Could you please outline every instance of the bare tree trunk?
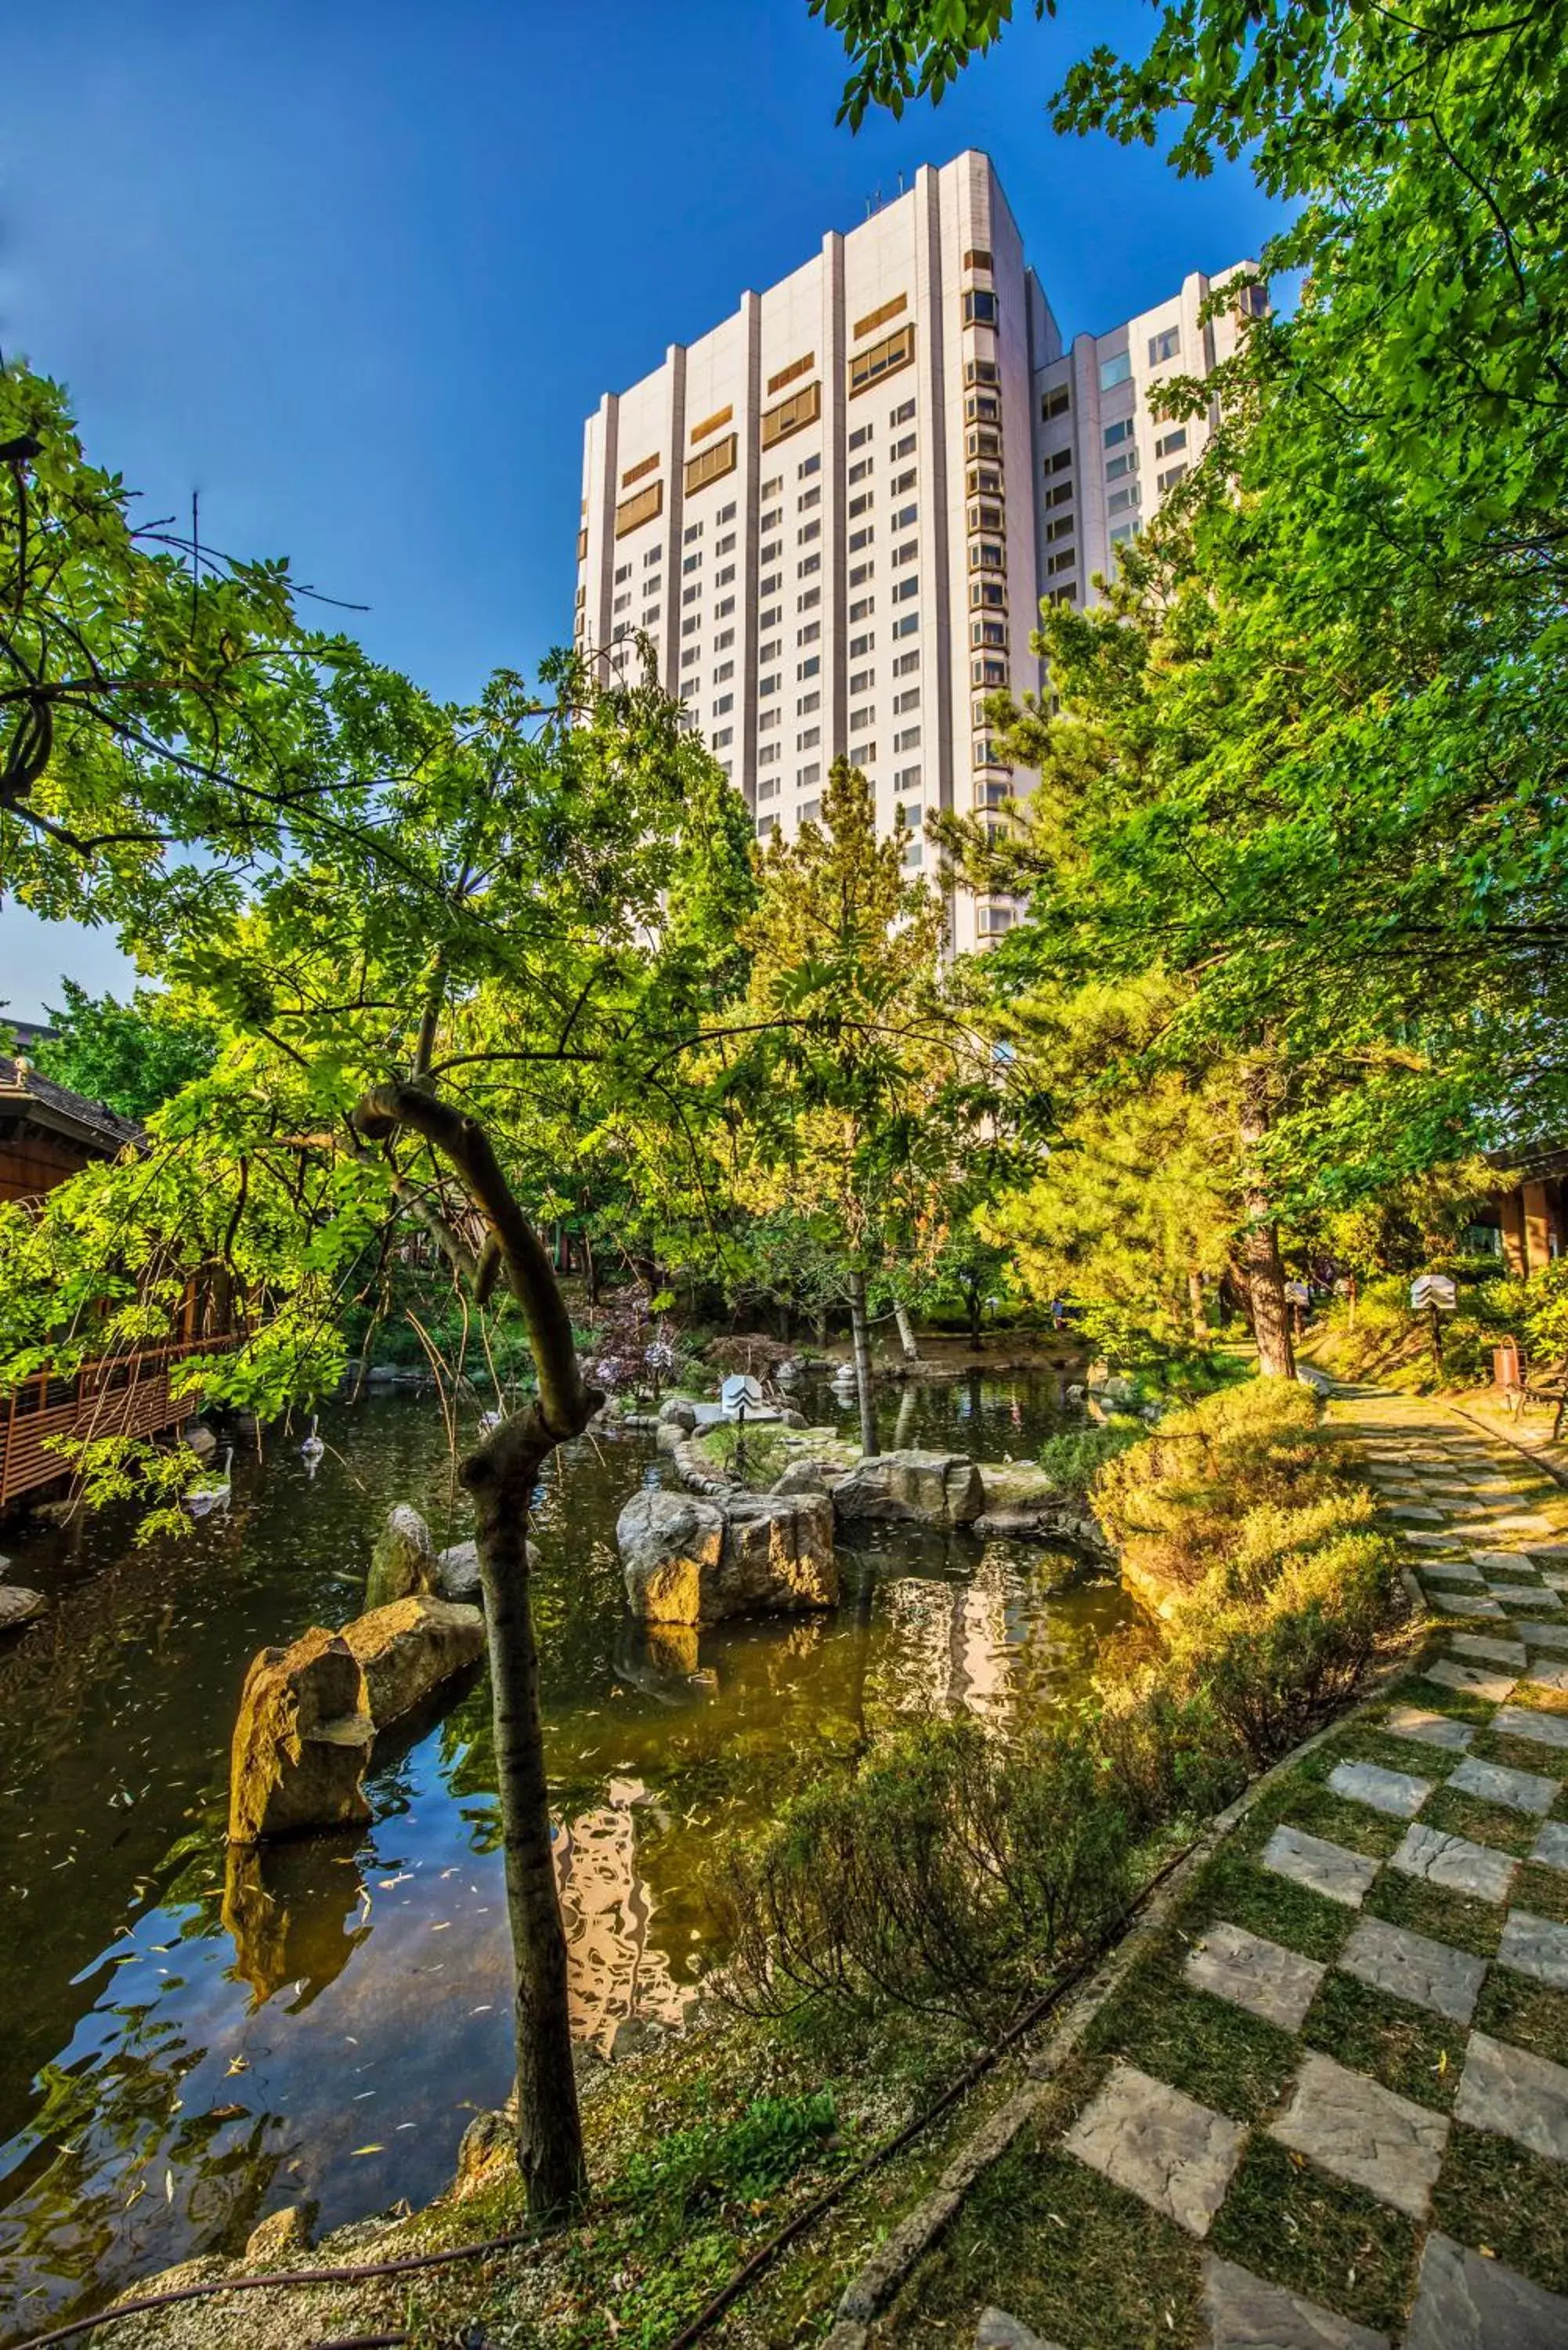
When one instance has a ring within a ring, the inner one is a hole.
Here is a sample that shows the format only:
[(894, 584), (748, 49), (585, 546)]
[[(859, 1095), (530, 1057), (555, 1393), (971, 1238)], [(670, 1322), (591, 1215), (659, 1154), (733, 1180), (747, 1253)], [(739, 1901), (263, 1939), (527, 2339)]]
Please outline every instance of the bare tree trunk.
[(974, 1351), (983, 1351), (982, 1301), (978, 1284), (971, 1284), (967, 1295), (967, 1305), (971, 1345)]
[(604, 1399), (582, 1382), (573, 1342), (570, 1315), (545, 1249), (510, 1191), (483, 1128), (421, 1086), (387, 1084), (372, 1089), (357, 1107), (354, 1124), (368, 1141), (387, 1140), (410, 1127), (449, 1159), (488, 1221), (488, 1235), (474, 1268), (474, 1294), (482, 1304), (502, 1274), (523, 1311), (538, 1379), (538, 1404), (500, 1426), (459, 1471), (476, 1500), (476, 1535), (488, 1626), (496, 1759), (514, 1976), (514, 2024), (519, 2098), (517, 2156), (532, 2215), (558, 2220), (580, 2203), (587, 2184), (571, 2047), (566, 1944), (554, 1868), (526, 1544), (527, 1514), (540, 1467), (556, 1446), (583, 1430)]
[(1265, 1377), (1294, 1378), (1295, 1367), (1277, 1224), (1272, 1213), (1272, 1199), (1253, 1155), (1270, 1126), (1267, 1070), (1262, 1064), (1250, 1064), (1243, 1075), (1240, 1129), (1243, 1158), (1242, 1197), (1248, 1221), (1240, 1236), (1237, 1252), (1251, 1304), (1252, 1331), (1257, 1345), (1260, 1372)]
[(514, 2039), (518, 2085), (516, 2152), (530, 2213), (545, 2219), (569, 2213), (582, 2199), (587, 2186), (570, 2033), (566, 1950), (555, 1867), (540, 1708), (538, 1659), (531, 1611), (526, 1531), (533, 1490), (554, 1440), (533, 1410), (505, 1422), (461, 1468), (460, 1478), (476, 1498), (475, 1533), (488, 1628), (493, 1716), (507, 1901), (514, 1959)]
[(880, 1448), (877, 1432), (867, 1302), (866, 1278), (863, 1271), (857, 1269), (850, 1276), (850, 1304), (853, 1353), (857, 1378), (862, 1454), (867, 1457), (877, 1456)]
[(906, 1382), (902, 1388), (894, 1439), (894, 1450), (905, 1450), (908, 1446), (912, 1433), (919, 1389), (916, 1382)]
[(894, 1300), (894, 1313), (902, 1355), (906, 1363), (911, 1364), (919, 1361), (919, 1348), (912, 1323), (907, 1307), (901, 1300)]
[(1189, 1302), (1192, 1333), (1195, 1339), (1201, 1344), (1210, 1336), (1201, 1275), (1196, 1269), (1189, 1269), (1187, 1276)]

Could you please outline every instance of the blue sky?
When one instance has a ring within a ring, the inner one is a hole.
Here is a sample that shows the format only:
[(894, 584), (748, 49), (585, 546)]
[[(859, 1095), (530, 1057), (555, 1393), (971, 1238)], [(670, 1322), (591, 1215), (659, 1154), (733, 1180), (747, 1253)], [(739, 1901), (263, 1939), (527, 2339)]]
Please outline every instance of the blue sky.
[[(1241, 170), (1183, 183), (1151, 152), (1054, 138), (1044, 105), (1064, 65), (1096, 39), (1138, 41), (1154, 19), (1142, 0), (1066, 0), (1054, 26), (1022, 21), (941, 104), (850, 132), (834, 126), (843, 51), (800, 0), (273, 0), (264, 8), (172, 0), (57, 0), (10, 18), (0, 88), (0, 338), (71, 387), (90, 452), (146, 493), (150, 512), (185, 511), (199, 488), (203, 536), (236, 551), (288, 555), (300, 579), (370, 608), (354, 623), (373, 650), (444, 695), (469, 695), (495, 664), (529, 669), (568, 626), (583, 420), (605, 388), (626, 383), (813, 253), (827, 226), (851, 227), (917, 166), (974, 145), (991, 151), (1064, 332), (1103, 328), (1168, 294), (1190, 267), (1212, 269), (1257, 250), (1275, 217)], [(107, 939), (45, 931), (7, 902), (0, 910), (0, 1000), (33, 1017), (63, 968), (96, 988), (118, 971)]]

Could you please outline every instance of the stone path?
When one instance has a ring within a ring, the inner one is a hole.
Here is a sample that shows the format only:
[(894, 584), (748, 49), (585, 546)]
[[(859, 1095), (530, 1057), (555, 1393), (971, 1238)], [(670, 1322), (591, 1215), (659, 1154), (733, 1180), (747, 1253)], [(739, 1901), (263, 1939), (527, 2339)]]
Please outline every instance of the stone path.
[[(1361, 1445), (1386, 1523), (1403, 1534), (1439, 1637), (1376, 1723), (1261, 1838), (1235, 1902), (1247, 1915), (1213, 1915), (1188, 1948), (1170, 1996), (1200, 1995), (1187, 2029), (1143, 2035), (1179, 2074), (1216, 2002), (1272, 2033), (1279, 2076), (1249, 2101), (1242, 2073), (1229, 2112), (1164, 2078), (1131, 2032), (1060, 2147), (1199, 2245), (1247, 2243), (1248, 2261), (1201, 2251), (1201, 2339), (1219, 2350), (1568, 2350), (1568, 1498), (1505, 1446), (1438, 1405), (1408, 1399), (1340, 1395), (1330, 1418)], [(1391, 2324), (1366, 2325), (1355, 2262), (1321, 2257), (1322, 2300), (1301, 2293), (1303, 2212), (1331, 2208), (1336, 2184), (1367, 2222), (1406, 2262)], [(1028, 2350), (1042, 2338), (997, 2308), (981, 2324), (980, 2341)], [(1291, 2180), (1274, 2230), (1251, 2217), (1259, 2178)], [(1284, 2150), (1294, 2170), (1270, 2171), (1269, 2144)], [(1511, 2231), (1499, 2258), (1500, 2214)]]

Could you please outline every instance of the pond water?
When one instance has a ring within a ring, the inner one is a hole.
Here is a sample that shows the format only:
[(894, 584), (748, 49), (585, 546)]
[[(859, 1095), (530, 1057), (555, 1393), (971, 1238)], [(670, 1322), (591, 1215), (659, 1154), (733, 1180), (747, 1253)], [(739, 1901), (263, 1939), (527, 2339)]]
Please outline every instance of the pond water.
[[(35, 1530), (7, 1544), (17, 1577), (49, 1595), (50, 1617), (0, 1662), (0, 2345), (197, 2251), (235, 2248), (269, 2209), (314, 2199), (324, 2227), (441, 2191), (471, 2114), (503, 2102), (511, 2080), (508, 1962), (485, 1686), (472, 1686), (432, 1726), (378, 1748), (369, 1788), (375, 1824), (360, 1835), (305, 1840), (235, 1864), (224, 1846), (228, 1752), (239, 1687), (254, 1650), (358, 1613), (373, 1532), (392, 1500), (411, 1499), (430, 1518), (438, 1545), (469, 1531), (435, 1400), (400, 1397), (322, 1417), (330, 1452), (313, 1476), (292, 1440), (235, 1461), (233, 1505), (178, 1543), (136, 1547), (123, 1518)], [(577, 2032), (603, 2052), (628, 2017), (677, 2017), (714, 1951), (701, 1877), (717, 1830), (759, 1818), (806, 1776), (899, 1715), (965, 1707), (998, 1718), (1081, 1687), (1100, 1640), (1132, 1612), (1116, 1586), (1057, 1589), (1066, 1561), (1034, 1548), (878, 1529), (842, 1561), (846, 1596), (832, 1617), (741, 1626), (654, 1648), (623, 1615), (613, 1532), (617, 1512), (656, 1460), (650, 1439), (625, 1431), (586, 1438), (551, 1463), (535, 1547), (547, 1734)], [(885, 1441), (952, 1444), (982, 1458), (1027, 1457), (1064, 1412), (1057, 1377), (942, 1383), (886, 1395)], [(824, 1388), (809, 1398), (813, 1417), (853, 1424)]]

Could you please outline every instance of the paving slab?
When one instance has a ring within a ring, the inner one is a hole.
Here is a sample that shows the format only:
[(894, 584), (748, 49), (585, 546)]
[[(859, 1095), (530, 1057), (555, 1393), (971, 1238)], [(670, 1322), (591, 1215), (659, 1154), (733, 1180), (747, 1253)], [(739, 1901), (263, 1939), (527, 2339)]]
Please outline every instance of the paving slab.
[(1536, 1710), (1528, 1706), (1506, 1704), (1500, 1708), (1488, 1726), (1496, 1733), (1524, 1740), (1560, 1750), (1568, 1750), (1568, 1716)]
[(1347, 1762), (1336, 1764), (1326, 1782), (1335, 1794), (1392, 1817), (1413, 1818), (1433, 1790), (1434, 1781), (1363, 1762)]
[(1528, 1572), (1531, 1568), (1530, 1558), (1521, 1554), (1491, 1550), (1483, 1550), (1469, 1553), (1469, 1562), (1479, 1568), (1499, 1573), (1506, 1577), (1518, 1572)]
[(1183, 1970), (1193, 1985), (1239, 2006), (1291, 2033), (1298, 2031), (1327, 1968), (1279, 1944), (1226, 1922), (1208, 1927), (1201, 1941), (1188, 1954)]
[(1469, 2126), (1502, 2134), (1535, 2153), (1558, 2161), (1568, 2161), (1568, 2068), (1519, 2047), (1499, 2042), (1481, 2033), (1471, 2033), (1454, 2109), (1456, 2118)]
[(1466, 2025), (1470, 2022), (1486, 1972), (1486, 1961), (1412, 1930), (1365, 1916), (1358, 1920), (1338, 1962), (1340, 1968), (1372, 1987)]
[(1568, 1926), (1516, 1908), (1509, 1912), (1499, 1945), (1497, 1962), (1557, 1989), (1568, 1989)]
[(1568, 1659), (1548, 1663), (1538, 1659), (1532, 1663), (1525, 1677), (1529, 1682), (1561, 1691), (1568, 1691)]
[(1484, 2258), (1435, 2230), (1428, 2236), (1421, 2258), (1417, 2297), (1404, 2339), (1405, 2350), (1562, 2350), (1568, 2338), (1568, 2299), (1548, 2293), (1494, 2259)]
[(1438, 1527), (1443, 1523), (1448, 1513), (1438, 1507), (1411, 1503), (1395, 1503), (1383, 1513), (1398, 1523)]
[(1550, 1811), (1561, 1787), (1556, 1779), (1520, 1771), (1472, 1757), (1466, 1759), (1449, 1777), (1447, 1784), (1477, 1799), (1542, 1817)]
[(974, 2350), (1061, 2350), (1061, 2345), (1047, 2342), (1009, 2314), (991, 2306), (981, 2313), (974, 2342)]
[(1277, 1826), (1259, 1859), (1265, 1869), (1350, 1907), (1359, 1907), (1378, 1872), (1379, 1862), (1289, 1825)]
[(1461, 1538), (1455, 1534), (1407, 1527), (1401, 1530), (1405, 1542), (1415, 1546), (1446, 1551), (1458, 1549)]
[(1289, 2106), (1271, 2126), (1271, 2135), (1334, 2175), (1362, 2188), (1416, 2219), (1425, 2218), (1448, 2139), (1449, 2116), (1419, 2106), (1321, 2054), (1305, 2054)]
[(1519, 1863), (1511, 1855), (1414, 1822), (1388, 1864), (1401, 1873), (1448, 1889), (1494, 1902), (1506, 1900)]
[(1517, 1642), (1506, 1641), (1493, 1636), (1457, 1633), (1449, 1636), (1449, 1651), (1469, 1661), (1488, 1662), (1505, 1667), (1519, 1674), (1524, 1672), (1528, 1660), (1526, 1649)]
[(1203, 2305), (1208, 2325), (1209, 2350), (1390, 2350), (1389, 2337), (1345, 2319), (1212, 2254), (1206, 2254), (1203, 2272)]
[(1479, 1566), (1457, 1560), (1434, 1559), (1420, 1562), (1419, 1572), (1424, 1576), (1437, 1581), (1456, 1583), (1484, 1589), (1485, 1579)]
[(1531, 1645), (1561, 1651), (1568, 1651), (1568, 1620), (1516, 1619), (1512, 1627), (1523, 1640)]
[(1476, 1726), (1449, 1716), (1422, 1709), (1404, 1705), (1395, 1707), (1380, 1727), (1388, 1733), (1438, 1749), (1461, 1752), (1468, 1751), (1476, 1734)]
[(1490, 1530), (1496, 1534), (1520, 1534), (1527, 1537), (1534, 1535), (1549, 1540), (1554, 1530), (1552, 1521), (1537, 1513), (1521, 1513), (1493, 1519)]
[(1568, 1821), (1548, 1821), (1543, 1823), (1532, 1847), (1530, 1857), (1532, 1862), (1568, 1871)]
[(1426, 1669), (1423, 1678), (1436, 1684), (1497, 1702), (1504, 1701), (1511, 1695), (1515, 1687), (1515, 1679), (1447, 1659), (1440, 1659)]
[(1465, 1585), (1441, 1585), (1428, 1589), (1426, 1596), (1435, 1611), (1466, 1619), (1484, 1619), (1502, 1625), (1509, 1621), (1503, 1606), (1486, 1591)]
[(1546, 1595), (1541, 1586), (1491, 1579), (1487, 1586), (1490, 1595), (1506, 1606), (1517, 1607), (1540, 1607)]
[(1196, 2236), (1204, 2237), (1224, 2197), (1241, 2154), (1246, 2128), (1119, 2060), (1063, 2142), (1065, 2149)]

